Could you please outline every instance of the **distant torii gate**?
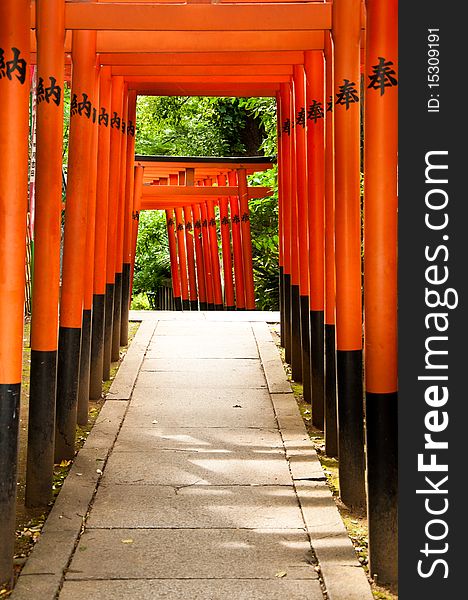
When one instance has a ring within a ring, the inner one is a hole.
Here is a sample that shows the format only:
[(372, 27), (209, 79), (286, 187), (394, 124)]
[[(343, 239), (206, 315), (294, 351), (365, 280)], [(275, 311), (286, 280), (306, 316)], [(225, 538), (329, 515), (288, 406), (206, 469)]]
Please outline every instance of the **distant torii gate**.
[[(365, 459), (367, 478), (371, 573), (377, 573), (381, 581), (395, 581), (397, 565), (397, 408), (396, 333), (397, 99), (397, 0), (335, 0), (331, 2), (198, 3), (40, 0), (3, 0), (0, 4), (0, 149), (3, 162), (0, 177), (0, 448), (0, 582), (11, 578), (14, 535), (18, 417), (22, 364), (25, 240), (27, 205), (29, 64), (37, 64), (37, 156), (35, 250), (27, 493), (29, 506), (44, 506), (50, 498), (53, 461), (73, 457), (76, 420), (85, 418), (88, 395), (100, 395), (99, 373), (108, 378), (108, 366), (126, 337), (126, 324), (112, 318), (129, 299), (118, 290), (131, 260), (136, 231), (131, 215), (143, 177), (140, 168), (133, 172), (136, 95), (272, 96), (277, 98), (282, 338), (294, 377), (303, 381), (315, 425), (325, 428), (327, 451), (340, 454), (340, 496), (346, 505), (365, 506)], [(70, 52), (73, 69), (63, 270), (59, 313), (63, 81), (69, 72)], [(365, 90), (364, 233), (365, 242), (364, 287), (366, 430), (363, 421), (360, 153), (360, 93), (361, 71)], [(184, 221), (210, 219), (203, 203), (194, 215), (184, 214)], [(199, 250), (210, 261), (205, 242)], [(217, 185), (227, 186), (223, 172)], [(229, 187), (237, 184), (228, 172)]]
[[(255, 309), (255, 301), (248, 199), (261, 198), (271, 194), (270, 188), (247, 186), (246, 175), (272, 167), (273, 161), (263, 157), (241, 158), (212, 158), (152, 157), (136, 156), (136, 163), (144, 168), (144, 175), (140, 210), (165, 210), (167, 219), (174, 301), (178, 310), (198, 309), (198, 300), (200, 296), (200, 309), (216, 310)], [(224, 282), (224, 298), (222, 289), (218, 251), (218, 225), (221, 233)], [(236, 181), (236, 185), (224, 186), (230, 174)], [(214, 206), (219, 206), (219, 224), (215, 217)], [(235, 267), (235, 287), (232, 276), (232, 255)], [(196, 218), (206, 212), (206, 218)], [(208, 243), (204, 247), (204, 236)], [(233, 242), (231, 247), (231, 227)], [(197, 271), (199, 283), (197, 288)]]

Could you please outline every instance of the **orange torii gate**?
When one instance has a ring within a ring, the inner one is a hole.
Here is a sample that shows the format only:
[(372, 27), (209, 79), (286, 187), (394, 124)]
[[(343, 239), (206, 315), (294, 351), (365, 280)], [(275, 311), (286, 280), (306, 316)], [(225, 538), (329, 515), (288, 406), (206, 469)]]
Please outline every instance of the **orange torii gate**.
[[(126, 338), (128, 300), (139, 211), (145, 202), (142, 167), (134, 169), (135, 101), (138, 95), (272, 96), (277, 98), (278, 118), (279, 225), (282, 338), (294, 374), (304, 379), (315, 425), (325, 427), (327, 450), (340, 456), (340, 494), (344, 504), (368, 507), (371, 569), (383, 582), (396, 580), (397, 499), (396, 246), (397, 0), (336, 0), (332, 3), (287, 1), (196, 3), (129, 1), (4, 0), (0, 5), (0, 151), (5, 160), (0, 178), (0, 477), (0, 583), (11, 578), (14, 535), (18, 409), (20, 391), (24, 284), (24, 245), (27, 205), (29, 63), (38, 65), (36, 244), (33, 307), (27, 505), (44, 506), (50, 498), (53, 461), (73, 457), (78, 401), (82, 420), (88, 395), (99, 396), (101, 381), (109, 376), (110, 361)], [(239, 292), (238, 308), (248, 308), (249, 287), (240, 276), (248, 265), (241, 219), (247, 200), (243, 179), (236, 180), (234, 171), (206, 172), (199, 179), (186, 169), (185, 187), (203, 181), (204, 198), (213, 197), (209, 183), (227, 174), (230, 213), (241, 221), (232, 228), (235, 290)], [(63, 82), (73, 64), (68, 177), (61, 297), (59, 306)], [(366, 411), (366, 431), (363, 424), (360, 160), (360, 69), (365, 80), (364, 256)], [(201, 246), (194, 237), (199, 300), (214, 304), (209, 252), (204, 252), (204, 227)], [(177, 201), (171, 196), (171, 208), (183, 207), (183, 222), (202, 223), (205, 203), (187, 205), (187, 196)], [(382, 56), (392, 65), (394, 78), (376, 77)]]
[[(136, 164), (144, 168), (144, 183), (141, 194), (141, 210), (166, 210), (171, 257), (171, 265), (174, 297), (178, 308), (188, 310), (192, 301), (192, 309), (199, 309), (195, 299), (199, 296), (196, 273), (204, 270), (202, 277), (202, 297), (206, 294), (206, 280), (210, 281), (213, 302), (201, 301), (201, 309), (255, 309), (251, 252), (249, 213), (248, 203), (244, 203), (242, 219), (237, 214), (228, 216), (227, 197), (240, 197), (245, 175), (272, 168), (273, 160), (262, 157), (239, 158), (175, 157), (158, 157), (136, 156)], [(236, 285), (235, 294), (232, 277), (232, 253), (236, 262), (243, 265), (243, 256), (250, 257), (250, 264), (242, 268), (242, 287)], [(234, 227), (237, 221), (242, 224), (244, 231), (240, 246), (231, 246), (230, 226)], [(221, 230), (224, 285), (224, 299), (222, 294), (216, 227)], [(271, 194), (271, 189), (263, 187), (248, 187), (248, 198), (261, 198)], [(238, 185), (224, 186), (205, 186), (205, 182), (226, 180), (230, 174), (235, 176)], [(206, 218), (192, 220), (192, 214), (206, 211)], [(214, 205), (219, 206), (218, 226), (214, 211)], [(203, 242), (202, 227), (206, 229), (207, 239)], [(249, 290), (247, 305), (244, 290), (246, 286)], [(172, 240), (175, 226), (177, 244)], [(194, 243), (199, 244), (200, 250), (195, 252)], [(206, 252), (203, 260), (203, 247)]]

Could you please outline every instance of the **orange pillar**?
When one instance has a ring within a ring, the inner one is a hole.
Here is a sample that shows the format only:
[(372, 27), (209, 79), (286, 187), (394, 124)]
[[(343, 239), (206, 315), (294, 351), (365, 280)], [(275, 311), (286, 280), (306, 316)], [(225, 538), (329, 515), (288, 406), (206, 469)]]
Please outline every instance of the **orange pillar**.
[(309, 178), (308, 182), (309, 200), (309, 226), (310, 300), (311, 366), (312, 406), (312, 424), (323, 431), (324, 428), (324, 282), (325, 278), (324, 267), (324, 231), (325, 227), (324, 216), (324, 198), (325, 194), (324, 183), (325, 176), (324, 153), (325, 138), (324, 133), (324, 57), (321, 51), (307, 51), (305, 55), (305, 65), (307, 77), (307, 104), (308, 128), (307, 137)]
[(281, 184), (282, 208), (281, 212), (283, 225), (282, 227), (283, 235), (283, 273), (284, 281), (283, 285), (284, 319), (284, 338), (285, 358), (286, 362), (290, 364), (291, 360), (291, 242), (291, 153), (290, 146), (291, 142), (290, 129), (290, 96), (288, 84), (282, 83), (280, 87), (280, 110), (278, 116), (280, 133), (279, 144), (281, 151), (279, 154), (279, 170), (281, 173), (279, 180)]
[(398, 0), (367, 0), (365, 136), (364, 274), (366, 406), (368, 511), (369, 527), (370, 573), (377, 574), (379, 582), (396, 583), (398, 578), (398, 503), (397, 342), (397, 208), (398, 96)]
[(293, 87), (289, 85), (290, 105), (289, 123), (290, 135), (290, 188), (291, 200), (290, 204), (291, 214), (291, 348), (290, 361), (293, 381), (302, 381), (302, 363), (301, 340), (300, 315), (300, 281), (299, 258), (299, 231), (298, 208), (297, 185), (296, 141), (295, 113)]
[(139, 216), (141, 208), (141, 198), (143, 181), (144, 167), (140, 166), (134, 166), (134, 189), (133, 191), (132, 234), (131, 263), (130, 286), (130, 290), (129, 297), (132, 298), (133, 278), (134, 276), (136, 249), (138, 233)]
[(333, 81), (334, 66), (333, 55), (333, 40), (330, 32), (326, 32), (324, 51), (325, 55), (326, 75), (325, 80), (326, 84), (325, 97), (323, 112), (325, 120), (325, 453), (330, 456), (338, 457), (338, 431), (336, 385), (336, 342), (335, 319), (335, 181), (334, 124), (334, 113), (328, 101), (333, 95), (334, 86)]
[[(230, 223), (228, 209), (228, 197), (219, 198), (220, 222), (224, 280), (224, 290), (225, 302), (227, 310), (235, 310), (234, 289), (234, 285), (232, 275), (232, 256), (230, 234)], [(218, 175), (217, 180), (219, 186), (224, 186), (227, 184), (226, 179), (226, 175)]]
[(120, 356), (121, 319), (122, 299), (123, 246), (125, 213), (126, 170), (126, 161), (127, 157), (126, 148), (127, 145), (126, 128), (128, 113), (128, 92), (127, 85), (124, 83), (122, 115), (120, 125), (120, 172), (119, 177), (118, 200), (115, 252), (115, 271), (114, 302), (112, 344), (111, 358), (113, 362), (119, 361)]
[(365, 507), (363, 405), (362, 366), (361, 250), (360, 181), (360, 105), (359, 101), (361, 12), (360, 0), (336, 0), (333, 4), (333, 35), (335, 51), (334, 94), (335, 128), (335, 159), (336, 299), (337, 367), (339, 430), (340, 488), (341, 500), (348, 506)]
[[(221, 285), (221, 276), (219, 256), (217, 230), (214, 203), (212, 199), (208, 198), (206, 202), (207, 209), (208, 229), (208, 233), (210, 248), (210, 252), (212, 268), (214, 302), (214, 310), (222, 310), (224, 309)], [(211, 179), (207, 179), (204, 183), (209, 186), (213, 185)]]
[(121, 335), (120, 344), (125, 347), (128, 343), (128, 333), (130, 298), (130, 278), (132, 246), (132, 223), (134, 180), (135, 131), (136, 113), (136, 91), (130, 90), (128, 94), (128, 112), (127, 123), (125, 132), (126, 138), (126, 166), (125, 189), (124, 225), (123, 248), (122, 289), (121, 324)]
[(185, 244), (185, 230), (183, 216), (183, 211), (182, 207), (177, 207), (174, 209), (175, 215), (176, 233), (181, 283), (181, 288), (182, 304), (183, 310), (190, 310), (188, 281), (187, 260), (187, 256)]
[(77, 408), (77, 399), (85, 273), (86, 269), (86, 235), (92, 131), (92, 105), (95, 87), (96, 39), (96, 31), (73, 31), (72, 48), (73, 72), (68, 164), (68, 170), (63, 257), (58, 356), (55, 455), (55, 461), (68, 460), (74, 457)]
[(110, 151), (110, 120), (109, 116), (111, 108), (111, 71), (109, 66), (101, 67), (100, 76), (98, 122), (98, 157), (96, 190), (95, 235), (95, 246), (93, 275), (94, 279), (93, 290), (92, 332), (91, 347), (90, 388), (90, 398), (95, 400), (101, 398), (103, 373), (105, 310), (107, 293), (106, 280), (106, 265), (107, 243), (109, 187)]
[[(190, 310), (198, 310), (198, 301), (197, 284), (195, 263), (194, 242), (193, 228), (191, 208), (190, 206), (183, 206), (183, 213), (185, 225), (185, 237), (187, 257), (187, 261), (189, 280), (189, 296)], [(185, 171), (179, 171), (178, 181), (179, 185), (187, 185), (186, 175)]]
[(208, 216), (206, 202), (200, 202), (201, 224), (201, 231), (203, 255), (205, 271), (205, 281), (207, 297), (207, 310), (215, 310), (215, 303), (212, 268), (211, 253), (208, 229)]
[(31, 360), (28, 429), (28, 443), (25, 504), (29, 507), (46, 506), (50, 499), (53, 479), (56, 387), (60, 269), (62, 187), (63, 92), (64, 74), (65, 0), (50, 2), (38, 0), (36, 5), (37, 69), (38, 84), (36, 142), (35, 239), (33, 306), (31, 325)]
[(109, 178), (107, 234), (106, 269), (106, 293), (104, 339), (103, 368), (103, 379), (107, 381), (110, 377), (110, 370), (112, 358), (112, 346), (115, 285), (115, 264), (117, 233), (117, 221), (120, 185), (121, 147), (121, 124), (123, 108), (124, 81), (122, 76), (113, 76), (111, 83), (111, 113), (109, 117), (110, 139)]
[[(196, 261), (197, 278), (198, 282), (199, 306), (201, 311), (207, 310), (208, 307), (205, 274), (205, 269), (202, 243), (201, 222), (201, 213), (199, 205), (197, 204), (191, 206), (193, 226)], [(188, 181), (189, 174), (187, 171), (187, 183)]]
[(303, 396), (305, 401), (311, 403), (312, 399), (311, 388), (311, 346), (309, 322), (309, 255), (308, 200), (308, 182), (306, 134), (307, 130), (305, 84), (305, 70), (303, 65), (294, 65), (293, 70), (294, 110), (295, 138), (295, 177), (297, 184), (298, 237), (299, 287), (299, 316), (302, 382), (303, 386)]
[(169, 248), (172, 280), (173, 293), (176, 310), (182, 310), (181, 287), (178, 264), (177, 257), (177, 245), (175, 231), (174, 215), (173, 210), (169, 209), (165, 211), (166, 215)]
[[(245, 310), (245, 299), (244, 272), (242, 248), (242, 237), (240, 221), (240, 217), (239, 200), (238, 196), (231, 196), (229, 199), (231, 218), (231, 224), (233, 247), (235, 289), (236, 305), (236, 310)], [(228, 172), (228, 182), (230, 186), (237, 186), (237, 177), (234, 171)]]
[(284, 242), (283, 209), (284, 205), (283, 184), (282, 153), (281, 125), (282, 121), (281, 110), (281, 95), (279, 91), (276, 94), (276, 112), (277, 118), (276, 122), (277, 128), (277, 166), (278, 188), (278, 236), (279, 266), (279, 299), (280, 321), (280, 343), (283, 348), (285, 341), (284, 328), (285, 330), (284, 311)]
[(255, 310), (255, 294), (253, 270), (252, 247), (249, 208), (248, 187), (246, 173), (245, 169), (237, 169), (239, 200), (239, 204), (241, 216), (242, 244), (244, 271), (244, 282), (246, 306), (246, 310)]
[(30, 25), (28, 16), (31, 9), (27, 0), (4, 0), (0, 5), (0, 45), (5, 66), (1, 68), (0, 91), (2, 106), (0, 113), (0, 154), (2, 158), (2, 173), (0, 179), (0, 298), (0, 449), (0, 584), (10, 584), (13, 574), (13, 556), (14, 552), (19, 414), (21, 389), (24, 312), (26, 229), (28, 190), (28, 146), (29, 100), (28, 67)]
[[(87, 267), (85, 271), (81, 347), (77, 413), (77, 421), (79, 425), (87, 425), (88, 419), (90, 380), (91, 336), (94, 276), (95, 228), (97, 180), (98, 134), (98, 125), (97, 108), (95, 107), (92, 114), (93, 124), (92, 128), (89, 180), (86, 240), (86, 252), (85, 263)], [(99, 66), (95, 67), (95, 77), (94, 104), (99, 107)]]

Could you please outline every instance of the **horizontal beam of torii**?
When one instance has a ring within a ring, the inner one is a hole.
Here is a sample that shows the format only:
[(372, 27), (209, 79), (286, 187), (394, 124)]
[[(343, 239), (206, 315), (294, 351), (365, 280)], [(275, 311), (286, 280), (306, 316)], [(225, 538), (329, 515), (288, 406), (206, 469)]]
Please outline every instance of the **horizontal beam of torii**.
[[(213, 198), (222, 197), (237, 196), (239, 192), (238, 187), (234, 186), (181, 186), (159, 185), (143, 185), (142, 190), (142, 202), (149, 199), (159, 200), (166, 199), (180, 199), (186, 203), (198, 202), (207, 197)], [(253, 186), (248, 188), (248, 194), (250, 199), (267, 197), (272, 193), (271, 188), (259, 186)]]
[[(68, 1), (65, 6), (65, 29), (71, 30), (126, 31), (148, 31), (169, 32), (192, 31), (196, 29), (203, 32), (214, 31), (268, 31), (274, 33), (280, 31), (307, 31), (331, 29), (331, 3), (303, 3), (286, 5), (282, 4), (275, 5), (264, 3), (246, 5), (240, 4), (189, 4), (127, 3), (113, 3)], [(31, 3), (31, 28), (35, 28), (35, 3)]]
[[(227, 51), (231, 52), (252, 51), (266, 51), (315, 50), (324, 48), (324, 32), (320, 30), (316, 31), (258, 31), (254, 29), (247, 31), (231, 31), (226, 29), (218, 31), (206, 31), (202, 32), (198, 30), (184, 31), (141, 31), (137, 34), (133, 31), (97, 31), (96, 53), (122, 53), (193, 52), (214, 52)], [(71, 47), (72, 31), (66, 31), (64, 50), (70, 53)], [(35, 33), (32, 29), (30, 37), (30, 50), (35, 53), (37, 46)]]
[(167, 83), (149, 84), (144, 83), (132, 83), (129, 88), (137, 91), (138, 95), (177, 96), (211, 96), (260, 97), (274, 97), (280, 88), (280, 83), (262, 83), (256, 84), (246, 83), (242, 84), (238, 83), (184, 83)]

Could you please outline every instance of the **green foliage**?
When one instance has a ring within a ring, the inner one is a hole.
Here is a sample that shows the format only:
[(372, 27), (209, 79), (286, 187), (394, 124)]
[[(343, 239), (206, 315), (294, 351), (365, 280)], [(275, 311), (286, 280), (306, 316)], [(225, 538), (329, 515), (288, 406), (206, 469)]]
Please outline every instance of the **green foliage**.
[(254, 277), (257, 308), (261, 310), (279, 310), (279, 276), (278, 223), (278, 203), (277, 170), (276, 166), (268, 171), (257, 173), (249, 177), (249, 183), (254, 185), (269, 186), (273, 189), (273, 194), (269, 197), (262, 199), (253, 199), (249, 201)]
[(148, 293), (155, 293), (159, 286), (170, 277), (170, 263), (165, 215), (162, 211), (145, 211), (140, 213), (139, 231), (135, 263), (135, 267), (133, 288), (135, 294)]
[[(263, 154), (273, 157), (276, 153), (276, 104), (273, 98), (183, 97), (138, 97), (137, 109), (136, 153), (146, 155), (211, 156), (247, 156)], [(252, 185), (272, 186), (274, 194), (269, 198), (250, 201), (254, 275), (257, 305), (259, 309), (270, 310), (278, 308), (278, 222), (277, 168), (250, 177)], [(142, 212), (140, 221), (135, 270), (134, 287), (135, 294), (148, 293), (147, 299), (151, 303), (153, 294), (162, 282), (170, 276), (170, 266), (165, 217), (162, 213), (152, 213)]]

